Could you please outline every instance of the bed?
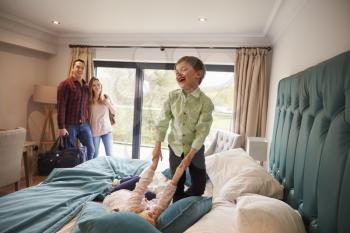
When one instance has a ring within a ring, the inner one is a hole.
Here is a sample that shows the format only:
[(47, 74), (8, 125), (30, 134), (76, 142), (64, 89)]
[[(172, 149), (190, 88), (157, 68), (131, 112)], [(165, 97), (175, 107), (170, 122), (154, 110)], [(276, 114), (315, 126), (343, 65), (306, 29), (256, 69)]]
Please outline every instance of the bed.
[[(257, 201), (249, 206), (244, 206), (243, 210), (239, 205), (240, 199), (246, 198), (244, 193), (233, 202), (214, 203), (213, 209), (189, 229), (185, 233), (203, 232), (208, 233), (229, 232), (233, 233), (238, 232), (296, 232), (323, 233), (350, 233), (350, 223), (348, 219), (350, 212), (350, 97), (350, 52), (348, 51), (280, 81), (278, 88), (274, 126), (269, 158), (269, 172), (284, 188), (282, 201), (289, 206), (282, 205), (278, 208), (273, 208), (277, 202), (273, 200), (274, 204), (264, 201), (265, 206), (259, 208), (259, 198), (249, 201)], [(297, 216), (293, 219), (275, 217), (274, 212), (281, 216), (293, 213), (291, 209), (298, 212), (304, 226), (304, 230), (300, 225), (300, 218)], [(287, 229), (278, 231), (274, 223), (269, 222), (271, 218), (278, 222), (288, 225)], [(246, 224), (251, 227), (240, 226), (240, 224)], [(266, 215), (258, 214), (265, 212)], [(245, 205), (247, 200), (243, 200)]]
[[(257, 232), (280, 233), (350, 233), (350, 222), (346, 220), (350, 213), (350, 160), (348, 160), (350, 144), (350, 52), (346, 52), (292, 76), (281, 80), (279, 84), (274, 126), (267, 172), (242, 149), (231, 149), (210, 154), (206, 158), (207, 173), (209, 178), (204, 196), (210, 197), (211, 207), (191, 224), (180, 232), (191, 233), (252, 233)], [(101, 200), (112, 188), (111, 184), (113, 179), (133, 175), (139, 175), (150, 162), (139, 160), (124, 160), (111, 157), (101, 157), (70, 169), (55, 169), (43, 183), (0, 198), (0, 232), (56, 232), (64, 229), (67, 224), (73, 226), (86, 203)], [(164, 187), (165, 180), (156, 177), (157, 182), (153, 184), (154, 188)], [(184, 211), (179, 216), (190, 218)]]

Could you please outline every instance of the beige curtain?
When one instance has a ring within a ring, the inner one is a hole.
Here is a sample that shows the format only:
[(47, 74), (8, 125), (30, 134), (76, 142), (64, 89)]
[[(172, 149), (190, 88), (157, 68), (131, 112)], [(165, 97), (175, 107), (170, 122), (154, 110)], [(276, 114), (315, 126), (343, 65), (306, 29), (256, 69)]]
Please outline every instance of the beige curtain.
[(77, 47), (75, 48), (71, 48), (71, 60), (69, 66), (68, 75), (71, 76), (71, 72), (73, 67), (73, 64), (74, 60), (79, 59), (81, 59), (85, 61), (85, 71), (84, 76), (86, 81), (89, 81), (94, 75), (93, 56), (93, 48)]
[(266, 69), (266, 56), (268, 51), (267, 49), (253, 48), (243, 48), (238, 50), (235, 62), (234, 97), (234, 129), (235, 133), (242, 134), (244, 141), (244, 146), (246, 137), (248, 136), (265, 137), (266, 127), (268, 88), (268, 79)]

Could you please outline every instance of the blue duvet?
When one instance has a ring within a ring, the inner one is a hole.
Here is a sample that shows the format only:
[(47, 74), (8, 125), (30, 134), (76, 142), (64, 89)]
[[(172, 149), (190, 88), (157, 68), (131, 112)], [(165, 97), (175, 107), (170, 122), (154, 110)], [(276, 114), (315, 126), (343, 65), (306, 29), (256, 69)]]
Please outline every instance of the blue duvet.
[(0, 198), (0, 232), (31, 232), (36, 233), (43, 232), (48, 233), (57, 231), (73, 218), (81, 209), (84, 203), (105, 194), (111, 190), (111, 183), (114, 178), (121, 178), (131, 175), (139, 175), (144, 168), (148, 166), (149, 162), (140, 160), (122, 159), (118, 159), (111, 157), (101, 157), (86, 162), (74, 168), (58, 169), (54, 169), (47, 179), (40, 185), (27, 188)]

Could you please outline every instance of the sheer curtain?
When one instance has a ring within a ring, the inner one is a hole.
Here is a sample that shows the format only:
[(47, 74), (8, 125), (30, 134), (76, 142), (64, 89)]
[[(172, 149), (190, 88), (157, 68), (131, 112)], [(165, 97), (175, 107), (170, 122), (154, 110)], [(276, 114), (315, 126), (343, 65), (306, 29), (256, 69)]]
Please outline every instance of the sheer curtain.
[(79, 59), (81, 59), (85, 61), (85, 69), (84, 76), (86, 81), (89, 81), (94, 75), (93, 56), (93, 50), (92, 48), (82, 47), (74, 47), (76, 48), (71, 48), (71, 60), (69, 65), (68, 76), (72, 75), (71, 74), (71, 71), (73, 67), (73, 64), (74, 60)]
[(237, 50), (235, 64), (234, 95), (234, 129), (235, 133), (241, 134), (243, 136), (244, 144), (247, 136), (252, 136), (261, 137), (265, 136), (266, 127), (268, 88), (268, 81), (266, 69), (266, 57), (268, 50), (259, 48), (243, 48)]

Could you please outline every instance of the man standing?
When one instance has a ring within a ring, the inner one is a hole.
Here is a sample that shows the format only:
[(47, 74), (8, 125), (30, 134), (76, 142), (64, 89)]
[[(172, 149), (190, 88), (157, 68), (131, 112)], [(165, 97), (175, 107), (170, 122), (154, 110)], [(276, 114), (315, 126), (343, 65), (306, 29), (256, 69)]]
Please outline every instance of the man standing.
[(58, 115), (57, 114), (59, 132), (59, 136), (63, 136), (68, 135), (68, 138), (71, 145), (75, 145), (77, 137), (83, 145), (87, 147), (87, 160), (94, 158), (94, 148), (92, 135), (90, 127), (88, 123), (88, 99), (89, 95), (88, 90), (88, 86), (86, 82), (82, 77), (85, 67), (85, 61), (78, 59), (73, 62), (72, 75), (60, 83), (58, 87), (57, 97)]

